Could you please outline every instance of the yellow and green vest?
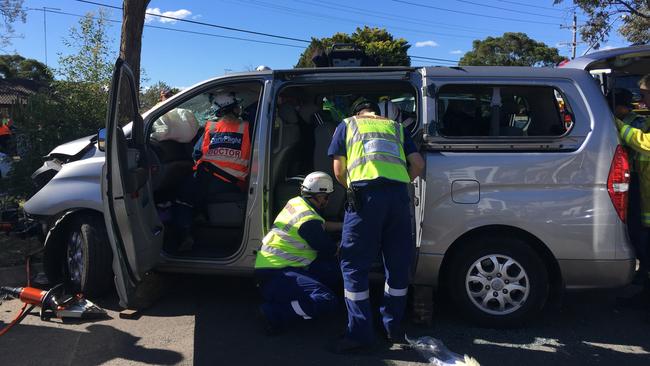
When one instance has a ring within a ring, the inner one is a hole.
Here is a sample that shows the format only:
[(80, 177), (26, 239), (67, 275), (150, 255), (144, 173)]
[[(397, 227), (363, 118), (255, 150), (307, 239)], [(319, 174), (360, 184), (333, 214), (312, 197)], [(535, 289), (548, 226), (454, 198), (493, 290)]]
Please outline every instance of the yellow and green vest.
[(407, 169), (406, 159), (403, 147), (404, 138), (402, 125), (389, 119), (371, 114), (346, 118), (344, 121), (346, 125), (346, 140), (348, 183), (352, 182), (373, 180), (380, 177), (399, 182), (409, 183), (410, 180)]
[(308, 266), (312, 261), (316, 259), (317, 252), (308, 245), (307, 241), (300, 236), (298, 232), (302, 224), (312, 220), (316, 220), (321, 222), (325, 221), (316, 211), (313, 207), (308, 204), (303, 197), (296, 197), (288, 201), (288, 202), (276, 218), (271, 229), (263, 239), (263, 244), (256, 257), (255, 269), (270, 268), (301, 267)]

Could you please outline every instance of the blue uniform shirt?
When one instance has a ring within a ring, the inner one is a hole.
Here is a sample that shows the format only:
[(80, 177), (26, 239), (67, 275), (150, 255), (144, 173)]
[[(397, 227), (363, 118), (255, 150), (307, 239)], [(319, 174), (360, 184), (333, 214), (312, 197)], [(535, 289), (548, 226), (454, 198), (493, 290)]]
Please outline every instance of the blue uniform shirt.
[[(337, 127), (332, 138), (332, 140), (328, 149), (328, 155), (331, 159), (337, 156), (347, 157), (346, 140), (346, 126), (345, 122), (341, 122)], [(405, 132), (403, 146), (405, 157), (413, 153), (417, 152), (417, 147), (409, 134)], [(362, 181), (358, 182), (354, 182), (354, 186), (364, 186), (368, 184), (368, 181)], [(389, 181), (380, 178), (375, 181)]]

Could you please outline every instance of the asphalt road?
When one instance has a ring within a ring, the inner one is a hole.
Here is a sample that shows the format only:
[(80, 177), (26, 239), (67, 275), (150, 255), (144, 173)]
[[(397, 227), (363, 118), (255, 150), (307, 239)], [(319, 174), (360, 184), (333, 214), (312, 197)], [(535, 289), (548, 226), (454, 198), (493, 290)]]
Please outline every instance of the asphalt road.
[[(254, 314), (259, 299), (252, 279), (199, 276), (174, 276), (167, 279), (165, 295), (137, 320), (120, 319), (115, 297), (99, 301), (109, 312), (110, 319), (91, 322), (43, 322), (36, 316), (30, 316), (0, 339), (0, 365), (59, 365), (130, 364), (267, 365), (423, 365), (427, 362), (414, 351), (388, 347), (380, 343), (370, 352), (352, 356), (333, 355), (326, 350), (343, 328), (345, 314), (342, 308), (339, 318), (299, 325), (289, 332), (273, 337), (264, 336)], [(644, 321), (644, 312), (639, 308), (621, 307), (616, 297), (633, 295), (638, 288), (630, 287), (625, 290), (592, 292), (566, 295), (561, 306), (551, 306), (537, 319), (525, 329), (500, 330), (471, 327), (448, 306), (436, 306), (434, 326), (430, 328), (408, 325), (411, 336), (428, 335), (442, 340), (452, 351), (472, 355), (483, 365), (554, 365), (650, 365), (650, 323)], [(20, 306), (19, 301), (13, 300), (0, 304), (0, 322), (9, 322)]]

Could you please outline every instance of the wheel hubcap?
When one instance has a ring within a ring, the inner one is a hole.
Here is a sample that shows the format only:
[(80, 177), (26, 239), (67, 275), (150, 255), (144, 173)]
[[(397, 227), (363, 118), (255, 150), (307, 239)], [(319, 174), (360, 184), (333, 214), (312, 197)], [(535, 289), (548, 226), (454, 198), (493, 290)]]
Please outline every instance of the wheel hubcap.
[(78, 232), (74, 232), (71, 236), (68, 243), (67, 248), (67, 267), (70, 281), (77, 285), (81, 285), (81, 279), (83, 271), (83, 250), (81, 234)]
[(509, 256), (497, 254), (492, 254), (480, 258), (470, 266), (465, 279), (466, 291), (473, 304), (481, 310), (492, 315), (505, 315), (513, 312), (522, 307), (530, 293), (530, 286), (528, 276), (523, 266)]

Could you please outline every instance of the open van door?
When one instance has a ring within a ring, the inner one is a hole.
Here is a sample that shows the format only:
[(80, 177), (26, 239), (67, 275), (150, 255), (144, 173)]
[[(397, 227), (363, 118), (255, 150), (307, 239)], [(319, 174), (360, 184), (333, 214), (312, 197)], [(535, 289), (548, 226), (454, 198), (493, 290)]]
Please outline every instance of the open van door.
[[(149, 286), (140, 286), (148, 277), (150, 271), (158, 261), (163, 240), (163, 226), (157, 215), (149, 182), (150, 177), (147, 159), (147, 149), (142, 118), (138, 111), (138, 98), (132, 71), (124, 61), (118, 58), (115, 65), (109, 97), (109, 104), (105, 131), (100, 131), (100, 149), (104, 148), (106, 159), (102, 172), (101, 184), (106, 226), (110, 243), (113, 251), (113, 269), (115, 276), (115, 282), (121, 306), (132, 308), (142, 307), (147, 296), (140, 289)], [(129, 124), (131, 128), (128, 137), (124, 132)]]

